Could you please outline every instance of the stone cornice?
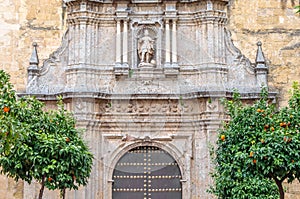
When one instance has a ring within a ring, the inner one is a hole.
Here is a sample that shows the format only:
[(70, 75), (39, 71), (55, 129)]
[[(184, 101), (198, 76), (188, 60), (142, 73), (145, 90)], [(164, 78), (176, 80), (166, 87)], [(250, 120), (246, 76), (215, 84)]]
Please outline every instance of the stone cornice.
[[(38, 99), (44, 101), (56, 101), (58, 96), (62, 96), (63, 99), (82, 98), (115, 100), (126, 100), (130, 99), (131, 100), (135, 99), (146, 100), (171, 100), (169, 99), (177, 100), (181, 99), (185, 100), (189, 99), (208, 98), (232, 98), (233, 94), (233, 91), (216, 91), (212, 90), (208, 91), (204, 90), (200, 91), (186, 93), (166, 94), (159, 94), (155, 93), (151, 94), (115, 94), (96, 92), (63, 92), (55, 94), (30, 94), (31, 96), (35, 96)], [(240, 93), (242, 100), (253, 100), (261, 98), (260, 91), (250, 91), (248, 92), (244, 92)], [(277, 93), (275, 92), (269, 92), (269, 99), (275, 100)], [(21, 97), (29, 95), (25, 93), (20, 93), (17, 95)]]
[[(165, 0), (129, 0), (123, 2), (134, 3), (144, 4), (151, 3), (162, 3), (167, 1)], [(119, 1), (117, 0), (87, 0), (85, 1), (100, 3), (116, 3)], [(175, 0), (172, 2), (187, 3), (200, 2), (204, 0)], [(83, 0), (63, 0), (65, 4), (66, 3), (76, 2), (80, 2)], [(230, 1), (228, 0), (211, 0), (214, 2), (222, 2), (227, 3)]]

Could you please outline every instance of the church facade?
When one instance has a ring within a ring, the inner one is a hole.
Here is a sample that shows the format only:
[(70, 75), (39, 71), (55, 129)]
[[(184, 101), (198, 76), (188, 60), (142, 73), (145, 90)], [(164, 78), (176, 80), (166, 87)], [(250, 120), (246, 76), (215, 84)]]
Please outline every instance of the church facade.
[[(95, 157), (89, 185), (78, 191), (68, 192), (67, 198), (103, 198), (108, 199), (141, 198), (147, 199), (164, 198), (184, 199), (197, 198), (211, 198), (207, 191), (211, 182), (209, 174), (213, 167), (209, 155), (209, 147), (217, 140), (216, 133), (223, 120), (228, 119), (220, 102), (220, 98), (230, 98), (234, 88), (242, 94), (243, 99), (249, 101), (257, 99), (262, 86), (268, 86), (268, 67), (262, 49), (262, 43), (258, 42), (253, 48), (256, 53), (253, 64), (232, 43), (230, 32), (226, 29), (228, 0), (196, 0), (192, 1), (140, 0), (125, 1), (95, 0), (66, 0), (67, 18), (67, 29), (59, 49), (39, 66), (37, 44), (33, 44), (33, 50), (28, 69), (28, 78), (26, 94), (34, 95), (47, 104), (49, 108), (54, 107), (57, 96), (62, 96), (66, 108), (73, 112), (78, 122), (78, 127), (86, 129), (85, 136)], [(31, 185), (24, 184), (24, 198), (33, 198), (36, 194)], [(276, 93), (271, 92), (270, 97), (274, 100)]]
[[(280, 106), (284, 106), (293, 81), (299, 81), (300, 71), (298, 66), (300, 55), (299, 41), (300, 37), (298, 23), (300, 19), (293, 9), (297, 2), (293, 0), (263, 0), (249, 1), (227, 0), (68, 0), (51, 0), (27, 1), (7, 0), (1, 3), (0, 35), (0, 67), (11, 74), (11, 80), (18, 92), (27, 95), (35, 95), (50, 108), (55, 108), (56, 96), (62, 96), (67, 109), (73, 112), (77, 119), (77, 127), (86, 129), (85, 138), (95, 156), (93, 170), (89, 185), (77, 191), (68, 192), (67, 198), (188, 198), (213, 198), (206, 191), (211, 183), (209, 173), (213, 167), (210, 161), (209, 148), (217, 139), (216, 134), (223, 120), (227, 119), (219, 99), (232, 96), (232, 89), (239, 89), (245, 102), (249, 102), (257, 98), (261, 86), (269, 86), (270, 98)], [(0, 199), (19, 199), (36, 198), (40, 185), (36, 184), (29, 185), (21, 181), (14, 183), (12, 179), (0, 175)], [(286, 187), (286, 198), (296, 199), (300, 196), (299, 186), (296, 182)], [(59, 198), (59, 192), (45, 191), (45, 198)], [(26, 65), (30, 57), (30, 66)], [(36, 43), (30, 48), (32, 41)]]

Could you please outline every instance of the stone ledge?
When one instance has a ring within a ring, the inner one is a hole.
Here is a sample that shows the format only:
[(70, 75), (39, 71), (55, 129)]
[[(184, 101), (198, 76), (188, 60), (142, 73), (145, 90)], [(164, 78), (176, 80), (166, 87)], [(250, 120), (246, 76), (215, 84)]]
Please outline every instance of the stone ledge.
[[(37, 99), (44, 101), (56, 101), (58, 96), (62, 96), (64, 98), (62, 99), (79, 98), (105, 99), (115, 100), (116, 99), (144, 99), (149, 100), (153, 99), (157, 100), (162, 99), (186, 99), (209, 98), (213, 97), (214, 98), (221, 98), (225, 97), (228, 98), (232, 98), (234, 92), (230, 91), (217, 91), (213, 90), (209, 91), (205, 90), (198, 91), (186, 93), (165, 94), (157, 93), (139, 94), (135, 93), (121, 94), (116, 94), (96, 92), (65, 92), (53, 94), (34, 94), (18, 93), (18, 96), (22, 97), (23, 96), (36, 96)], [(260, 98), (260, 92), (241, 92), (240, 94), (242, 100), (250, 99), (254, 100)], [(277, 92), (269, 92), (269, 98), (275, 100), (276, 98)]]

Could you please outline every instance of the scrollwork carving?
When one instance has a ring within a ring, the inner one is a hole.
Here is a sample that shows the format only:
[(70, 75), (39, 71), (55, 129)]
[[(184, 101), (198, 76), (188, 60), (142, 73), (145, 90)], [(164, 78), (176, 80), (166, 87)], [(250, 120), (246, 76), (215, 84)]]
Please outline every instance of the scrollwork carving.
[(156, 104), (146, 103), (131, 102), (127, 104), (111, 104), (113, 103), (102, 104), (99, 109), (100, 112), (113, 113), (129, 113), (133, 114), (150, 113), (173, 114), (176, 113), (183, 113), (192, 112), (193, 110), (192, 106), (186, 104), (182, 105), (175, 102), (173, 103), (164, 103), (162, 104), (158, 103)]

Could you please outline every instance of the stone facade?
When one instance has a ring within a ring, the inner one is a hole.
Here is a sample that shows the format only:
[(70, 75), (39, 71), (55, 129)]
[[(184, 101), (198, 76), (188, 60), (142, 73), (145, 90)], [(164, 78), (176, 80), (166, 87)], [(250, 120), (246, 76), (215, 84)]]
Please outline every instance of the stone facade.
[[(27, 84), (27, 93), (37, 94), (42, 100), (52, 102), (57, 94), (63, 94), (66, 107), (74, 111), (79, 121), (78, 125), (87, 128), (86, 138), (90, 143), (96, 156), (91, 186), (76, 192), (69, 193), (68, 198), (110, 198), (114, 165), (123, 154), (134, 147), (148, 145), (162, 148), (175, 158), (182, 172), (183, 198), (210, 198), (205, 191), (209, 182), (208, 173), (210, 169), (207, 145), (214, 140), (215, 132), (225, 115), (218, 101), (219, 97), (229, 96), (231, 88), (238, 87), (245, 97), (254, 100), (261, 84), (267, 85), (267, 65), (269, 69), (269, 86), (275, 91), (279, 91), (280, 104), (284, 104), (287, 97), (286, 93), (292, 81), (299, 79), (299, 70), (295, 67), (299, 60), (299, 31), (295, 25), (300, 19), (293, 12), (291, 2), (284, 4), (274, 0), (249, 2), (241, 1), (204, 1), (194, 2), (158, 1), (146, 3), (122, 1), (116, 4), (106, 1), (74, 1), (68, 0), (67, 9), (58, 1), (21, 4), (12, 1), (7, 7), (6, 12), (12, 12), (3, 19), (4, 32), (3, 43), (10, 48), (1, 49), (3, 58), (2, 68), (9, 71), (20, 92), (25, 92), (26, 64), (32, 49), (28, 47), (33, 41), (38, 43), (38, 56), (44, 60), (53, 50), (59, 48), (44, 62), (40, 61), (40, 68), (36, 68), (39, 62), (34, 51), (30, 60), (29, 80)], [(12, 185), (11, 180), (1, 178), (5, 188), (13, 191), (4, 198), (33, 198), (35, 193), (32, 187), (25, 184)], [(143, 64), (138, 54), (138, 42), (144, 35), (146, 29), (154, 45), (153, 55), (147, 64)], [(257, 51), (256, 44), (259, 40), (263, 43), (264, 57), (259, 44)], [(57, 193), (46, 193), (46, 197), (53, 198), (57, 197)], [(61, 43), (58, 38), (62, 37), (66, 23), (68, 27)], [(289, 190), (292, 194), (298, 192), (294, 185)], [(68, 12), (68, 20), (64, 22), (65, 12)], [(231, 31), (232, 37), (227, 30)]]

